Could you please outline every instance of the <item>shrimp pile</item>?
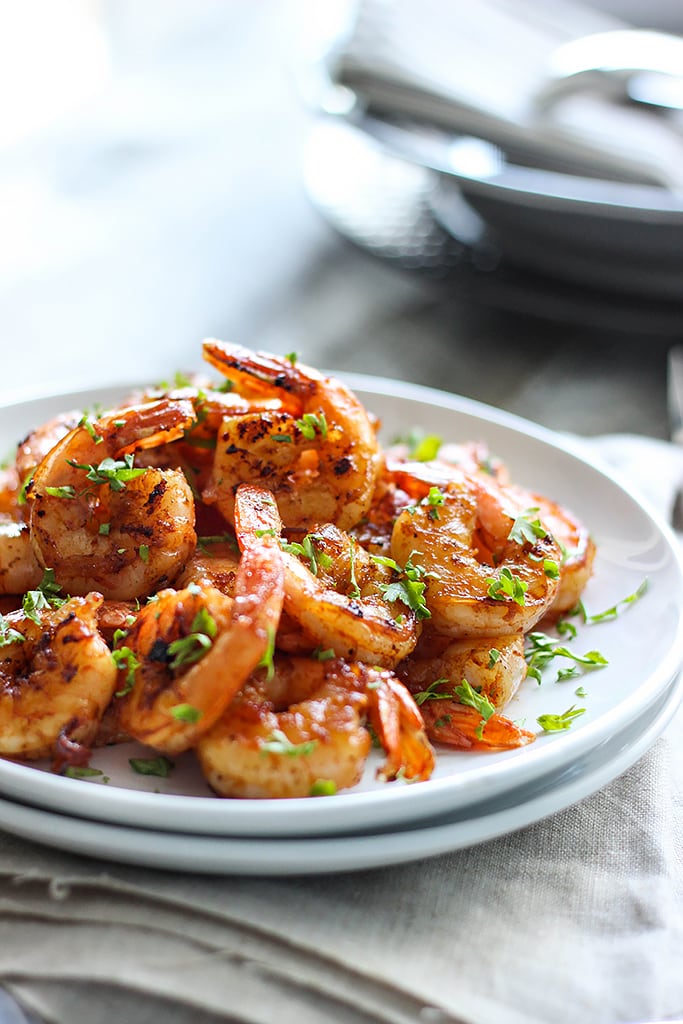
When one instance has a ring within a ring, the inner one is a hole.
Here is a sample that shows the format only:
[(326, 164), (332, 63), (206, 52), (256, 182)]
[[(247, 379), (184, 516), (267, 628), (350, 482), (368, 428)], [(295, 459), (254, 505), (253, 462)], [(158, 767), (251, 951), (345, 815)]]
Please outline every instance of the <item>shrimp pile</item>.
[(163, 758), (192, 751), (213, 791), (223, 797), (288, 798), (331, 794), (360, 782), (373, 743), (385, 752), (376, 776), (383, 782), (428, 780), (442, 746), (470, 749), (519, 748), (535, 738), (501, 713), (525, 678), (524, 637), (542, 620), (557, 618), (576, 604), (591, 573), (595, 545), (571, 512), (514, 484), (481, 444), (445, 445), (426, 462), (413, 458), (405, 445), (381, 450), (375, 421), (345, 384), (297, 361), (211, 340), (204, 343), (204, 357), (222, 379), (193, 376), (130, 396), (122, 405), (93, 415), (73, 410), (38, 427), (20, 443), (0, 486), (0, 756), (24, 760), (50, 758), (58, 772), (87, 764), (95, 746), (133, 738)]

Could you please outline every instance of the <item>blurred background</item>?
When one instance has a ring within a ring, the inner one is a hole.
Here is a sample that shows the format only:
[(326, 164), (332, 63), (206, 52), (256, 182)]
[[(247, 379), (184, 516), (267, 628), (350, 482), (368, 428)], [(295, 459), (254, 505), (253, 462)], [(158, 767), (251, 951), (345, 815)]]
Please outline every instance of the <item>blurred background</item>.
[[(551, 32), (626, 24), (676, 32), (683, 29), (683, 10), (675, 0), (646, 5), (614, 0), (579, 9), (562, 2), (485, 3), (474, 27), (478, 4), (399, 2), (399, 35), (374, 35), (372, 18), (359, 26), (357, 4), (219, 0), (0, 0), (0, 328), (5, 371), (0, 377), (2, 400), (111, 382), (156, 379), (199, 366), (201, 338), (215, 336), (283, 353), (293, 350), (313, 364), (430, 384), (500, 406), (552, 427), (587, 434), (622, 430), (666, 437), (666, 356), (683, 333), (683, 203), (678, 185), (633, 162), (622, 172), (598, 167), (587, 207), (571, 182), (542, 174), (567, 171), (575, 145), (526, 155), (510, 146), (514, 169), (533, 172), (514, 202), (485, 176), (470, 182), (432, 170), (455, 139), (476, 135), (476, 125), (458, 134), (447, 116), (432, 118), (433, 91), (411, 113), (418, 134), (406, 136), (406, 91), (381, 92), (391, 75), (380, 59), (403, 33), (422, 48), (400, 52), (403, 63), (426, 58), (448, 76), (479, 46), (472, 72), (479, 86), (495, 79), (508, 99), (515, 89), (515, 35), (498, 32), (500, 18), (521, 18), (537, 49)], [(394, 16), (387, 1), (359, 5), (363, 14)], [(666, 120), (674, 156), (681, 123)], [(593, 185), (588, 146), (578, 171)], [(657, 143), (640, 147), (656, 158)], [(437, 23), (445, 14), (450, 36)], [(399, 123), (400, 138), (385, 134)], [(425, 30), (413, 34), (411, 17)]]

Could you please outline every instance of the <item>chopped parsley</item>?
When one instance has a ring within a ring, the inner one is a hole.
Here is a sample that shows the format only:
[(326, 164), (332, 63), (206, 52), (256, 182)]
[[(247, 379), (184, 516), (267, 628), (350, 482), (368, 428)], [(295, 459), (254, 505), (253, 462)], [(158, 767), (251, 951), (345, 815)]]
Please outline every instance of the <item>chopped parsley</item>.
[(275, 673), (274, 659), (276, 635), (276, 630), (271, 624), (267, 628), (267, 647), (262, 657), (258, 663), (256, 668), (266, 668), (266, 679), (271, 680)]
[(109, 778), (99, 769), (88, 766), (83, 766), (69, 765), (63, 770), (63, 775), (70, 778), (79, 779), (94, 777), (100, 777), (103, 782), (108, 782)]
[(197, 546), (206, 554), (208, 547), (214, 544), (219, 544), (226, 543), (234, 552), (239, 553), (239, 547), (233, 533), (228, 532), (216, 535), (205, 535), (197, 537)]
[(534, 545), (538, 539), (543, 539), (549, 535), (537, 515), (539, 511), (539, 507), (534, 507), (526, 510), (516, 517), (508, 535), (508, 539), (521, 545), (528, 544)]
[(129, 766), (138, 774), (165, 778), (169, 776), (174, 767), (174, 763), (164, 756), (160, 755), (153, 758), (129, 758)]
[(434, 434), (429, 434), (419, 428), (415, 428), (405, 437), (399, 437), (394, 442), (398, 444), (406, 444), (408, 448), (408, 457), (417, 461), (426, 462), (435, 459), (443, 443), (442, 438)]
[(16, 643), (22, 643), (26, 640), (22, 633), (12, 628), (4, 615), (0, 615), (0, 648)]
[(26, 616), (37, 624), (40, 624), (39, 611), (60, 607), (65, 603), (65, 599), (58, 596), (62, 589), (60, 585), (56, 583), (54, 570), (49, 568), (44, 571), (41, 582), (36, 590), (29, 591), (23, 596), (22, 609)]
[[(527, 646), (525, 650), (525, 657), (527, 661), (527, 674), (540, 683), (543, 670), (551, 660), (557, 657), (570, 659), (585, 670), (595, 669), (605, 667), (608, 663), (606, 658), (598, 651), (592, 650), (583, 655), (578, 655), (551, 637), (541, 632), (530, 632), (527, 636)], [(558, 681), (571, 677), (567, 673), (558, 677)]]
[[(136, 672), (140, 668), (141, 664), (134, 651), (128, 646), (115, 647), (111, 655), (114, 664), (119, 671), (125, 671), (125, 686), (114, 694), (118, 697), (122, 697), (131, 691), (135, 683)], [(114, 642), (116, 643), (125, 636), (125, 631), (116, 631)]]
[(335, 795), (338, 790), (334, 781), (329, 779), (318, 779), (310, 786), (309, 795), (313, 797)]
[(310, 569), (313, 575), (317, 576), (319, 568), (326, 569), (332, 565), (332, 558), (326, 553), (320, 550), (316, 547), (316, 543), (321, 541), (320, 536), (315, 534), (307, 534), (303, 539), (301, 543), (295, 542), (289, 543), (283, 540), (280, 540), (281, 547), (285, 552), (299, 556), (308, 560)]
[(85, 412), (78, 424), (78, 426), (85, 429), (95, 444), (102, 443), (104, 439), (102, 435), (98, 434), (95, 429), (93, 422)]
[(316, 647), (311, 653), (311, 657), (318, 661), (323, 662), (335, 658), (335, 652), (333, 648), (324, 649), (321, 647)]
[(197, 722), (201, 719), (203, 712), (199, 709), (187, 703), (181, 703), (170, 708), (170, 714), (174, 719), (188, 723), (193, 724)]
[(274, 729), (266, 739), (260, 741), (260, 748), (264, 755), (268, 753), (292, 757), (301, 756), (309, 756), (319, 743), (315, 739), (296, 744), (292, 742), (282, 730)]
[(648, 588), (648, 580), (646, 577), (636, 590), (636, 591), (625, 598), (618, 601), (612, 606), (599, 613), (592, 614), (588, 614), (583, 603), (580, 601), (570, 614), (579, 614), (585, 624), (594, 624), (615, 619), (624, 610), (629, 606), (640, 599), (646, 592)]
[(467, 679), (463, 678), (462, 683), (453, 690), (454, 695), (461, 704), (473, 707), (481, 715), (481, 721), (476, 731), (477, 738), (482, 738), (484, 728), (487, 722), (495, 712), (495, 707), (490, 701), (471, 686)]
[(195, 615), (190, 628), (190, 633), (173, 641), (168, 644), (167, 653), (171, 658), (168, 666), (173, 670), (194, 664), (202, 659), (210, 649), (217, 632), (217, 625), (215, 620), (204, 606)]
[(521, 606), (525, 605), (525, 593), (529, 585), (518, 576), (512, 573), (508, 567), (502, 567), (498, 578), (487, 578), (488, 590), (488, 596), (496, 600), (504, 601), (511, 600)]
[(431, 613), (427, 606), (424, 594), (426, 584), (422, 579), (429, 575), (422, 566), (414, 564), (412, 560), (413, 556), (420, 553), (417, 551), (412, 551), (403, 569), (395, 560), (389, 557), (376, 555), (371, 555), (372, 560), (391, 569), (400, 578), (388, 584), (380, 584), (379, 588), (387, 602), (401, 601), (411, 609), (419, 619), (431, 618)]
[(454, 691), (443, 692), (439, 690), (442, 685), (449, 682), (448, 677), (441, 677), (432, 682), (426, 689), (412, 695), (416, 704), (420, 706), (428, 701), (435, 700), (454, 699)]
[(550, 714), (546, 714), (540, 715), (537, 719), (538, 723), (545, 732), (555, 732), (569, 729), (576, 718), (585, 713), (586, 708), (579, 708), (573, 705), (569, 709), (560, 715)]
[(488, 668), (490, 669), (494, 667), (496, 663), (500, 660), (501, 656), (501, 651), (494, 647), (489, 649), (489, 655)]
[(320, 414), (308, 413), (304, 413), (303, 416), (295, 421), (303, 436), (308, 440), (313, 440), (318, 432), (323, 439), (327, 437), (328, 427), (325, 414), (321, 412)]
[(122, 460), (116, 460), (110, 457), (104, 459), (96, 466), (92, 464), (82, 464), (70, 459), (66, 460), (69, 465), (86, 473), (86, 479), (98, 485), (108, 484), (113, 491), (121, 491), (125, 488), (126, 483), (144, 474), (147, 470), (143, 468), (134, 469), (134, 454), (126, 454)]

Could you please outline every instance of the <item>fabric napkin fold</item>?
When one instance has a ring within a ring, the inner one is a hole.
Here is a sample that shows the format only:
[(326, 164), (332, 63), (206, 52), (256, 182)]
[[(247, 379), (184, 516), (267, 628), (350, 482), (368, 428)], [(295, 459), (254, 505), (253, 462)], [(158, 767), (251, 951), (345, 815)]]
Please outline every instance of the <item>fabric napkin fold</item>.
[[(524, 830), (469, 849), (402, 866), (328, 876), (277, 878), (210, 877), (126, 866), (66, 854), (0, 832), (0, 984), (24, 1007), (44, 1021), (103, 1024), (113, 1021), (183, 1024), (211, 1022), (385, 1024), (533, 1024), (591, 1022), (602, 1024), (671, 1017), (683, 1013), (683, 978), (679, 967), (683, 938), (683, 712), (679, 712), (661, 740), (629, 771), (591, 797)], [(664, 442), (621, 436), (582, 442), (666, 511), (675, 483), (657, 492), (648, 474), (679, 481), (682, 452)]]
[(683, 183), (683, 137), (678, 123), (646, 108), (617, 102), (594, 91), (576, 90), (545, 109), (539, 101), (553, 73), (553, 55), (565, 44), (585, 36), (629, 28), (628, 23), (574, 0), (549, 5), (542, 0), (481, 0), (476, 4), (430, 0), (362, 0), (354, 6), (351, 24), (331, 48), (327, 62), (332, 80), (356, 93), (360, 107), (379, 114), (443, 127), (457, 135), (472, 135), (494, 143), (516, 162), (580, 175), (680, 188)]

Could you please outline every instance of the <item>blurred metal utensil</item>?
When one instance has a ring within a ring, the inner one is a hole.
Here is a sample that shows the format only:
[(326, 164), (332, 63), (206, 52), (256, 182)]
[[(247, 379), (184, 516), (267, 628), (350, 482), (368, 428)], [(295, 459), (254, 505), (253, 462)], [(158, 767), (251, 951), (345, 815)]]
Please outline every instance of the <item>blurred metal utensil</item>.
[[(667, 380), (667, 394), (669, 429), (670, 438), (674, 443), (683, 445), (683, 345), (676, 345), (669, 350), (668, 357)], [(683, 482), (682, 480), (676, 492), (671, 517), (672, 524), (675, 530), (683, 531)]]
[(683, 109), (683, 39), (668, 33), (638, 29), (626, 29), (599, 33), (573, 40), (559, 47), (550, 57), (547, 82), (536, 97), (537, 108), (545, 110), (553, 106), (557, 101), (582, 89), (592, 90), (611, 100), (625, 100), (675, 111)]

